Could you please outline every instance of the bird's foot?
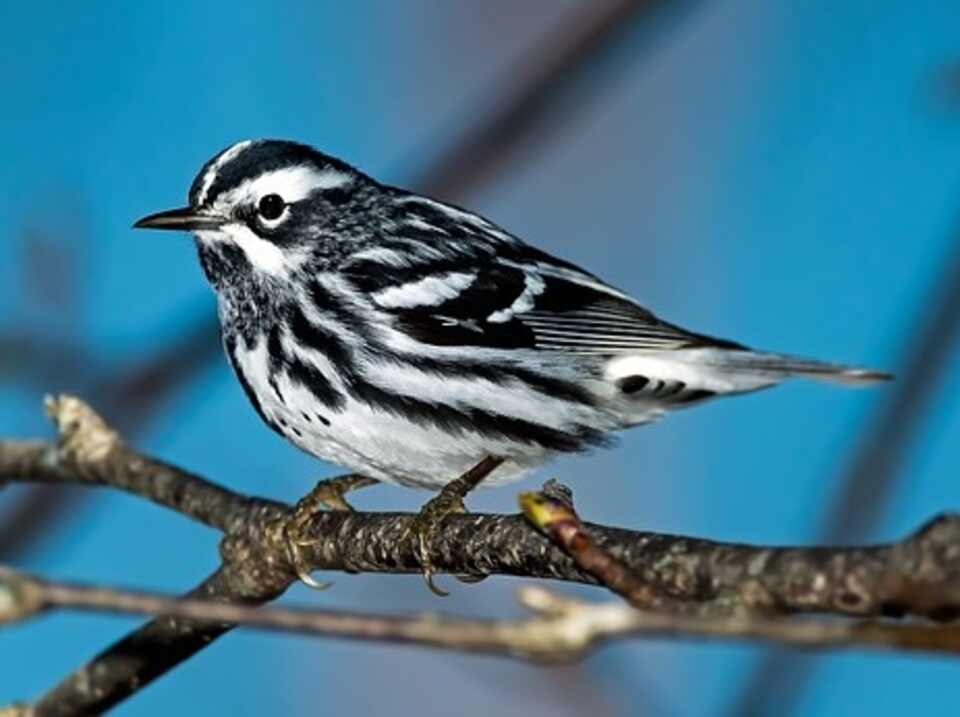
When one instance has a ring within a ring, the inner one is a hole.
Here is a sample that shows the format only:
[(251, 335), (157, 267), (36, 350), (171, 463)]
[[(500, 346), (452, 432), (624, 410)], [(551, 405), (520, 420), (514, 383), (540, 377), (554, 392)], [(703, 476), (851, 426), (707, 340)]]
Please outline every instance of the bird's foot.
[[(461, 476), (445, 485), (437, 495), (425, 504), (414, 521), (408, 534), (415, 540), (414, 547), (420, 560), (422, 573), (429, 589), (438, 596), (446, 596), (450, 594), (436, 585), (433, 578), (436, 572), (433, 560), (433, 550), (434, 540), (444, 520), (451, 515), (467, 513), (464, 498), (471, 491), (494, 470), (503, 463), (503, 458), (487, 457)], [(474, 576), (457, 576), (465, 582), (476, 582), (483, 578)]]
[(377, 480), (358, 474), (346, 475), (319, 481), (314, 488), (295, 505), (292, 517), (284, 524), (284, 536), (290, 561), (300, 581), (315, 590), (326, 590), (332, 583), (320, 583), (310, 575), (299, 549), (314, 542), (307, 538), (307, 530), (310, 520), (318, 513), (325, 509), (335, 511), (353, 511), (352, 506), (346, 501), (345, 496), (349, 492), (377, 484)]
[(446, 486), (433, 498), (425, 504), (415, 519), (411, 531), (416, 541), (415, 548), (420, 559), (422, 573), (429, 589), (438, 596), (446, 596), (450, 594), (436, 585), (434, 581), (435, 569), (432, 557), (432, 547), (438, 531), (446, 517), (467, 512), (462, 495), (458, 495), (456, 491), (447, 490), (453, 483)]

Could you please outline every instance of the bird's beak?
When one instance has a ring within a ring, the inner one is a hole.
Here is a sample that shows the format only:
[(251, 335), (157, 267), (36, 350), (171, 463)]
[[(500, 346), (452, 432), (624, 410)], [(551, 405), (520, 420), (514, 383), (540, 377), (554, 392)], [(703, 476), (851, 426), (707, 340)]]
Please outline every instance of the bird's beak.
[(191, 207), (185, 207), (152, 214), (138, 220), (132, 227), (137, 228), (187, 231), (206, 230), (215, 229), (221, 226), (226, 222), (226, 218), (221, 216), (203, 213)]

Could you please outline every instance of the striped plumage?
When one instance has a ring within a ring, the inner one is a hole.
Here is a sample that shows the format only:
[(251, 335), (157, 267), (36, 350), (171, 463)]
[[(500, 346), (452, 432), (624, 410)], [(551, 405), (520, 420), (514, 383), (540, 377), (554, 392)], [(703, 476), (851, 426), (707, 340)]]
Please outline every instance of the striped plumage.
[(206, 163), (190, 190), (190, 207), (145, 218), (140, 227), (193, 229), (204, 271), (216, 290), (225, 350), (251, 402), (269, 425), (307, 452), (382, 481), (437, 488), (491, 454), (509, 459), (487, 481), (512, 478), (558, 454), (606, 444), (613, 432), (718, 395), (757, 390), (797, 374), (858, 384), (883, 377), (873, 372), (749, 350), (738, 344), (697, 334), (662, 321), (624, 294), (577, 267), (531, 247), (489, 221), (470, 212), (379, 183), (343, 163), (303, 145), (278, 140), (236, 143)]

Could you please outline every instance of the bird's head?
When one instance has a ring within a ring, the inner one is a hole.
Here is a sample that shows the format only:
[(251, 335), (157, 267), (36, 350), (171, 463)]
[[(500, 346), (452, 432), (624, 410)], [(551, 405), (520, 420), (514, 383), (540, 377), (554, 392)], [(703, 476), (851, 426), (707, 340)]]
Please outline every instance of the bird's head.
[(135, 228), (193, 231), (203, 265), (210, 281), (218, 287), (233, 277), (255, 277), (281, 281), (296, 274), (302, 266), (333, 261), (350, 251), (370, 233), (363, 230), (361, 218), (375, 210), (379, 191), (375, 182), (353, 168), (306, 145), (280, 140), (241, 141), (220, 152), (204, 165), (189, 190), (189, 206), (145, 216), (134, 224)]

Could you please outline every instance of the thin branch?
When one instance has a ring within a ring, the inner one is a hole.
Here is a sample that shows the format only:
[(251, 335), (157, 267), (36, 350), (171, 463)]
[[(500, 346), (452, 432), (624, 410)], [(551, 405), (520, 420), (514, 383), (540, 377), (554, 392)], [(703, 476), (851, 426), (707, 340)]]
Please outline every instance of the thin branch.
[[(260, 608), (239, 604), (214, 601), (208, 597), (176, 598), (159, 594), (46, 581), (0, 567), (0, 591), (18, 597), (7, 601), (7, 612), (0, 611), (0, 622), (26, 619), (45, 611), (63, 609), (151, 616), (209, 624), (214, 632), (228, 624), (266, 630), (354, 640), (416, 645), (465, 652), (494, 654), (545, 663), (577, 661), (608, 640), (636, 637), (765, 641), (809, 648), (830, 649), (870, 648), (906, 650), (960, 655), (960, 625), (909, 624), (877, 620), (848, 622), (761, 618), (748, 616), (705, 618), (637, 610), (623, 603), (593, 603), (561, 597), (540, 587), (525, 587), (518, 592), (521, 603), (536, 615), (518, 620), (479, 620), (437, 615), (375, 615), (308, 608)], [(124, 659), (144, 659), (139, 650), (126, 651)]]
[[(169, 614), (152, 620), (109, 647), (73, 673), (31, 705), (30, 717), (67, 717), (100, 714), (115, 706), (205, 647), (233, 627), (230, 623)], [(244, 593), (248, 577), (232, 567), (222, 567), (187, 595), (188, 602), (195, 599), (214, 606), (216, 601), (262, 603), (280, 594), (272, 593), (267, 585), (261, 586), (260, 598), (246, 600)]]
[(586, 525), (581, 522), (572, 504), (572, 493), (565, 487), (551, 480), (545, 486), (543, 491), (520, 494), (519, 502), (526, 518), (569, 556), (579, 568), (597, 579), (599, 584), (621, 596), (635, 607), (648, 610), (668, 608), (675, 613), (684, 611), (682, 603), (657, 590), (652, 584), (642, 579), (608, 550), (597, 544)]
[(80, 400), (66, 396), (55, 399), (47, 398), (45, 408), (61, 433), (61, 440), (57, 445), (38, 441), (0, 442), (0, 484), (12, 480), (35, 483), (75, 483), (111, 486), (150, 500), (224, 532), (229, 532), (237, 521), (245, 520), (249, 512), (249, 499), (202, 478), (131, 450), (97, 413)]

